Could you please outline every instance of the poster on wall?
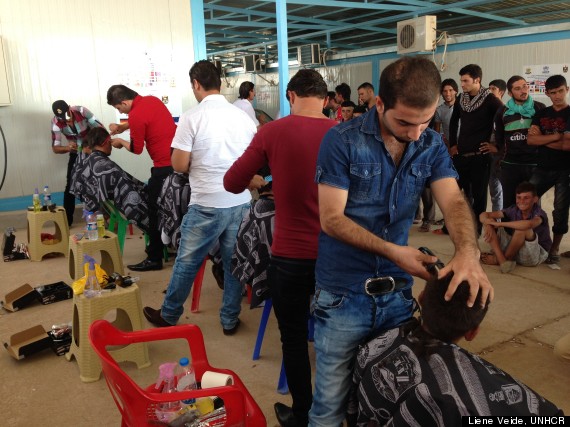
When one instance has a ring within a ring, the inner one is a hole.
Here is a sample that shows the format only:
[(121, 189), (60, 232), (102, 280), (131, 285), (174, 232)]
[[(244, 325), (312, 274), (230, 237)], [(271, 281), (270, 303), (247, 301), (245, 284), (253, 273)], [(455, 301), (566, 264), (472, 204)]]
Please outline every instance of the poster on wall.
[(541, 65), (525, 65), (523, 68), (523, 75), (527, 81), (529, 86), (529, 94), (535, 99), (543, 100), (544, 99), (548, 100), (545, 91), (545, 82), (551, 75), (563, 75), (567, 81), (570, 81), (569, 66), (570, 64), (543, 64)]

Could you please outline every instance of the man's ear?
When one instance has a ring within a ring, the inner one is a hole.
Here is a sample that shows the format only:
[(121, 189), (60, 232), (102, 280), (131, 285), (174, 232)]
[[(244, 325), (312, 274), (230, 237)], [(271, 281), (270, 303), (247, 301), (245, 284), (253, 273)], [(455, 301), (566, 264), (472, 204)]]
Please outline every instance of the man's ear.
[(472, 341), (478, 335), (479, 331), (479, 327), (477, 327), (470, 330), (465, 333), (464, 337), (466, 340), (467, 341)]
[(384, 111), (384, 104), (380, 96), (377, 96), (376, 99), (376, 108), (379, 113), (383, 113)]

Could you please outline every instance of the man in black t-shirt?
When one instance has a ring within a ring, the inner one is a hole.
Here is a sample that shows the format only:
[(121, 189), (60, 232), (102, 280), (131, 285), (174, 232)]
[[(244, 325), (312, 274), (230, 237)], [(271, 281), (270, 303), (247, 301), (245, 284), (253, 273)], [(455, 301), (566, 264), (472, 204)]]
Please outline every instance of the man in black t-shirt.
[(552, 229), (553, 235), (553, 243), (546, 263), (556, 263), (560, 260), (559, 248), (563, 235), (568, 232), (568, 225), (570, 202), (570, 152), (564, 150), (564, 135), (570, 116), (570, 107), (567, 101), (569, 89), (565, 78), (560, 75), (555, 75), (548, 78), (545, 83), (546, 94), (552, 102), (552, 106), (546, 108), (536, 113), (533, 119), (531, 127), (528, 132), (528, 144), (532, 146), (538, 146), (538, 164), (530, 180), (536, 187), (538, 197), (540, 197), (554, 186), (553, 225)]

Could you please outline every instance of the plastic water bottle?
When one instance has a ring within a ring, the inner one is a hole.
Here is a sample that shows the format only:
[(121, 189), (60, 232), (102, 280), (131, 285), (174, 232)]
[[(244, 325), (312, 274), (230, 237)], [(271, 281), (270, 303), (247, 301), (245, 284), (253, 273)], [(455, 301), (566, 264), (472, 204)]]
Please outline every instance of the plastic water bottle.
[(52, 204), (51, 194), (48, 185), (45, 185), (43, 191), (43, 204), (46, 208), (47, 210)]
[[(182, 391), (195, 390), (197, 389), (197, 385), (194, 371), (192, 367), (189, 362), (189, 358), (184, 357), (179, 360), (179, 369), (177, 390), (180, 392)], [(181, 402), (186, 405), (192, 404), (196, 402), (195, 398), (183, 400)]]
[(104, 216), (101, 214), (97, 214), (96, 216), (97, 224), (98, 238), (103, 238), (105, 235), (105, 223)]
[[(177, 364), (175, 363), (164, 363), (159, 366), (159, 377), (155, 387), (163, 393), (172, 393), (176, 392), (174, 370)], [(155, 411), (158, 420), (164, 423), (169, 423), (178, 416), (178, 412), (181, 408), (180, 401), (176, 401), (162, 403), (158, 405)]]
[(92, 212), (88, 211), (84, 211), (84, 216), (86, 220), (86, 234), (88, 239), (91, 240), (97, 240), (98, 238), (97, 223), (97, 219), (96, 215)]
[(41, 210), (41, 204), (40, 197), (39, 193), (38, 188), (35, 188), (35, 191), (33, 195), (33, 211), (36, 212), (40, 212)]
[(88, 272), (84, 290), (84, 294), (86, 298), (91, 298), (96, 297), (101, 295), (102, 290), (98, 279), (96, 275), (95, 266), (95, 259), (88, 255), (84, 255), (84, 262), (89, 264)]

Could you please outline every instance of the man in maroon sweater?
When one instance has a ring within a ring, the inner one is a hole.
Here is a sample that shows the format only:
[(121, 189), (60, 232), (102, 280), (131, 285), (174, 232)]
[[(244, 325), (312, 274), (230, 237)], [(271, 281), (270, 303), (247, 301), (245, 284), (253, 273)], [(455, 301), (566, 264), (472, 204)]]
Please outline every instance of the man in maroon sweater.
[(288, 384), (293, 400), (292, 409), (281, 403), (274, 404), (277, 418), (281, 426), (306, 426), (308, 422), (308, 412), (312, 403), (311, 369), (308, 355), (307, 330), (310, 296), (314, 293), (315, 285), (314, 269), (317, 255), (318, 237), (320, 230), (317, 187), (314, 178), (319, 147), (324, 134), (337, 123), (326, 118), (321, 114), (326, 102), (327, 86), (320, 74), (313, 70), (305, 69), (297, 72), (287, 85), (287, 94), (291, 107), (291, 115), (267, 124), (259, 130), (248, 148), (226, 173), (224, 179), (224, 186), (227, 191), (238, 193), (247, 188), (256, 171), (268, 163), (272, 171), (273, 189), (276, 208), (271, 260), (268, 273), (275, 312), (281, 334), (283, 357)]

